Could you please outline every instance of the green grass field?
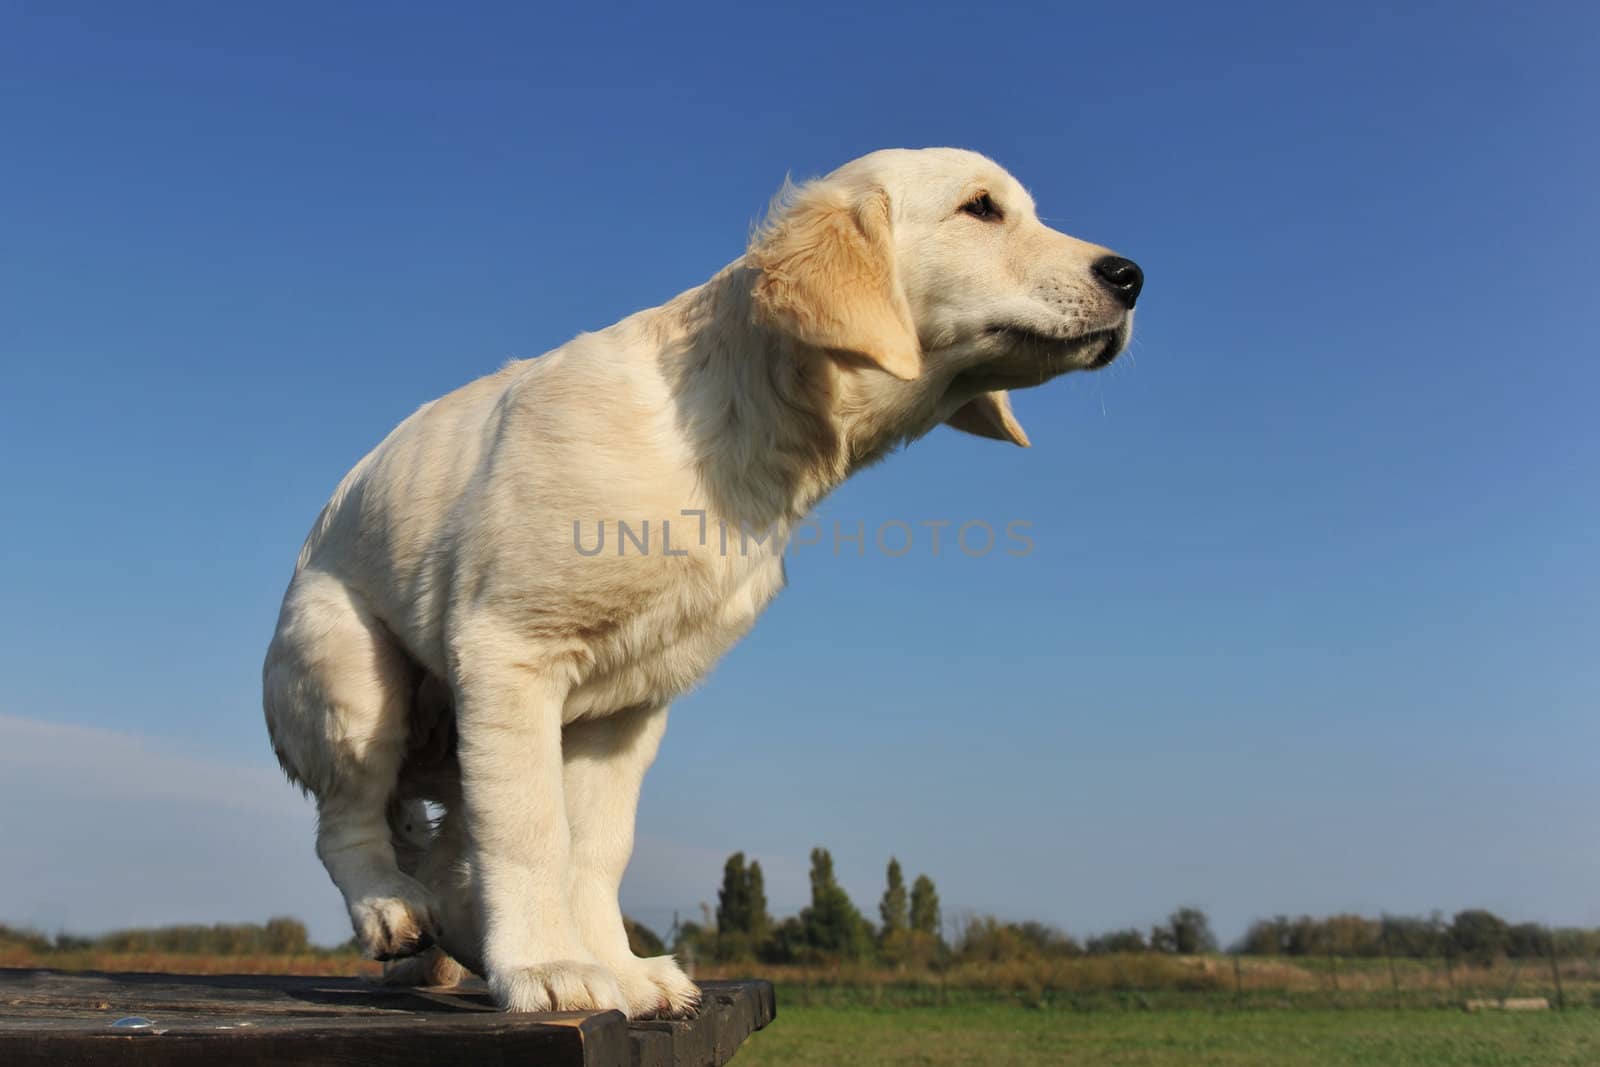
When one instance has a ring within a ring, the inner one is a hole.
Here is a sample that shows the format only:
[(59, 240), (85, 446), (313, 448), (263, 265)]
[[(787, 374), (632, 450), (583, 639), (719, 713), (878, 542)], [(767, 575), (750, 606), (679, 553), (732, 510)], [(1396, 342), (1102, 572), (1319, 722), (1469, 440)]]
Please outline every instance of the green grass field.
[(737, 1067), (835, 1067), (842, 1064), (1096, 1064), (1162, 1067), (1203, 1064), (1231, 1067), (1300, 1067), (1306, 1065), (1361, 1065), (1365, 1067), (1549, 1067), (1600, 1064), (1600, 1012), (1587, 1008), (1565, 1012), (1469, 1014), (1459, 1010), (1406, 1010), (1310, 1008), (1220, 1012), (1172, 1010), (1079, 1012), (999, 1003), (897, 1008), (789, 1006), (779, 997), (779, 1018), (764, 1032), (754, 1035), (736, 1057)]
[[(740, 1049), (734, 1067), (836, 1067), (847, 1064), (1020, 1064), (1302, 1067), (1306, 1065), (1362, 1065), (1366, 1067), (1517, 1067), (1600, 1066), (1600, 960), (1564, 960), (1559, 995), (1549, 967), (1504, 959), (1489, 967), (1444, 966), (1443, 961), (1245, 958), (1183, 958), (1144, 954), (958, 967), (944, 973), (903, 974), (880, 968), (703, 968), (700, 978), (765, 975), (777, 984), (778, 1019)], [(376, 965), (347, 953), (225, 955), (84, 950), (42, 953), (20, 942), (0, 945), (0, 966), (214, 974), (376, 974)], [(1464, 1000), (1507, 996), (1560, 998), (1571, 1010), (1530, 1013), (1465, 1013)]]

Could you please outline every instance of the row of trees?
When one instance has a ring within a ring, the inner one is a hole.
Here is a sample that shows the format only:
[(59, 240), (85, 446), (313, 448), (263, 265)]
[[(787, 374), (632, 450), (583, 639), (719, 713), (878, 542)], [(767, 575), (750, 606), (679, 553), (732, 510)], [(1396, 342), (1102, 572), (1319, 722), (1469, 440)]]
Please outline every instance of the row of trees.
[(1349, 913), (1323, 918), (1281, 916), (1255, 921), (1233, 950), (1252, 955), (1373, 957), (1385, 955), (1421, 958), (1458, 958), (1484, 964), (1503, 957), (1519, 959), (1600, 955), (1600, 930), (1549, 927), (1536, 923), (1512, 924), (1485, 909), (1467, 909), (1446, 920), (1440, 912), (1426, 918), (1387, 916), (1373, 919)]
[(881, 924), (876, 926), (863, 916), (836, 880), (831, 853), (819, 847), (811, 853), (811, 903), (797, 915), (775, 923), (768, 912), (763, 872), (758, 861), (747, 862), (742, 852), (731, 855), (725, 865), (714, 925), (689, 922), (678, 925), (673, 948), (699, 958), (727, 961), (758, 960), (769, 963), (810, 963), (839, 960), (860, 961), (878, 957), (892, 963), (931, 961), (942, 947), (940, 902), (933, 881), (925, 875), (918, 875), (908, 892), (899, 862), (891, 858), (887, 872), (887, 885), (879, 906)]
[(1123, 929), (1092, 937), (1082, 944), (1056, 927), (1035, 921), (1006, 922), (990, 916), (970, 917), (957, 922), (949, 953), (951, 960), (997, 962), (1022, 959), (1151, 952), (1194, 956), (1218, 951), (1218, 945), (1205, 912), (1187, 906), (1172, 913), (1165, 923), (1154, 925), (1148, 934), (1137, 928)]
[(936, 886), (926, 874), (918, 874), (908, 889), (900, 862), (891, 856), (886, 869), (886, 885), (878, 905), (878, 924), (867, 920), (838, 883), (830, 851), (816, 847), (810, 857), (811, 902), (796, 915), (775, 923), (768, 911), (763, 870), (758, 861), (748, 861), (741, 851), (726, 861), (714, 921), (679, 923), (671, 940), (675, 951), (694, 958), (727, 962), (758, 961), (768, 963), (880, 962), (895, 966), (940, 964), (1145, 951), (1192, 954), (1216, 951), (1217, 945), (1205, 913), (1193, 908), (1180, 909), (1147, 934), (1139, 930), (1115, 931), (1082, 945), (1056, 927), (1036, 922), (1008, 922), (989, 916), (963, 916), (951, 924), (953, 934), (948, 941)]
[[(1119, 929), (1079, 942), (1052, 925), (967, 915), (945, 924), (936, 885), (922, 873), (908, 887), (898, 859), (889, 859), (876, 925), (864, 916), (837, 881), (830, 852), (819, 847), (811, 852), (811, 902), (796, 915), (775, 922), (769, 913), (762, 867), (739, 852), (727, 858), (714, 918), (678, 925), (671, 939), (674, 952), (708, 961), (818, 964), (850, 961), (921, 967), (1122, 953), (1206, 954), (1220, 950), (1204, 911), (1182, 907), (1151, 929)], [(1600, 957), (1600, 929), (1552, 928), (1533, 923), (1513, 924), (1483, 909), (1469, 909), (1446, 919), (1438, 912), (1427, 918), (1341, 914), (1323, 918), (1279, 916), (1256, 921), (1228, 951), (1252, 956), (1450, 958), (1485, 964), (1500, 958)], [(12, 946), (40, 954), (65, 951), (241, 955), (355, 951), (353, 942), (328, 951), (312, 946), (303, 922), (279, 917), (262, 924), (191, 925), (118, 931), (92, 938), (0, 927), (0, 951)], [(641, 955), (659, 955), (666, 948), (653, 931), (628, 921), (631, 946)]]
[[(946, 929), (933, 880), (920, 873), (908, 890), (899, 860), (890, 858), (876, 925), (863, 916), (836, 880), (831, 853), (821, 847), (811, 851), (811, 903), (798, 914), (776, 923), (769, 914), (762, 868), (740, 851), (727, 859), (714, 920), (679, 924), (672, 939), (674, 951), (703, 960), (779, 963), (878, 962), (896, 966), (921, 966), (1122, 953), (1208, 954), (1221, 950), (1206, 913), (1184, 906), (1148, 930), (1130, 927), (1091, 937), (1081, 944), (1058, 928), (1039, 922), (1008, 922), (989, 916), (961, 916)], [(1304, 956), (1454, 958), (1485, 964), (1499, 958), (1600, 956), (1600, 930), (1552, 929), (1536, 923), (1511, 924), (1488, 911), (1472, 908), (1446, 919), (1438, 912), (1428, 918), (1385, 916), (1375, 919), (1345, 913), (1324, 918), (1280, 916), (1256, 921), (1229, 952), (1261, 956)]]
[(38, 953), (81, 951), (117, 953), (174, 953), (229, 956), (268, 954), (299, 955), (317, 951), (311, 946), (306, 926), (296, 918), (277, 917), (262, 924), (256, 923), (176, 926), (120, 930), (94, 937), (61, 933), (52, 937), (36, 932), (0, 926), (0, 946), (13, 945)]
[(1154, 952), (1184, 955), (1204, 954), (1218, 951), (1218, 943), (1211, 929), (1208, 916), (1198, 908), (1184, 907), (1173, 912), (1165, 923), (1153, 926), (1147, 937), (1141, 930), (1134, 928), (1113, 931), (1089, 938), (1085, 945), (1085, 954), (1096, 955), (1127, 953)]

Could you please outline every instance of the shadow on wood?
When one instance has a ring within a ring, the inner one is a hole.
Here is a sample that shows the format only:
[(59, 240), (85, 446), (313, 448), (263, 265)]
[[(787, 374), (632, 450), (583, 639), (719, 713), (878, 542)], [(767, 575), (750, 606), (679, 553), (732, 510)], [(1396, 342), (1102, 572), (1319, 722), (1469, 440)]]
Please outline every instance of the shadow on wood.
[(495, 1010), (480, 982), (451, 989), (388, 988), (355, 978), (78, 973), (0, 969), (0, 1063), (10, 1067), (77, 1062), (199, 1065), (226, 1061), (233, 1067), (261, 1064), (518, 1064), (557, 1067), (717, 1067), (728, 1062), (745, 1038), (774, 1019), (773, 987), (765, 981), (705, 982), (703, 1005), (695, 1020), (628, 1023), (618, 1012), (508, 1015)]

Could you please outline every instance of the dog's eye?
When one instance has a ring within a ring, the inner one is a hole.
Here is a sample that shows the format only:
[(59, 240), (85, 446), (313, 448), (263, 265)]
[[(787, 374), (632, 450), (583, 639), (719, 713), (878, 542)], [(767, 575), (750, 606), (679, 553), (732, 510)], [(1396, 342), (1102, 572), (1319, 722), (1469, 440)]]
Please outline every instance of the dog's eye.
[(984, 193), (962, 205), (961, 211), (976, 218), (986, 220), (1001, 220), (1001, 213), (988, 194)]

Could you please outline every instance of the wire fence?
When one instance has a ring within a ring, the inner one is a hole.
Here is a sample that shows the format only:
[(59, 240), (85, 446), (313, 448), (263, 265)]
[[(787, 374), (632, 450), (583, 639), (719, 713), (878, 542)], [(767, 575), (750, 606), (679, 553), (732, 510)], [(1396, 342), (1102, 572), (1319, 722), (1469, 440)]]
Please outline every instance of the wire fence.
[(1600, 958), (1547, 956), (1543, 958), (1501, 959), (1485, 965), (1448, 957), (1279, 957), (1237, 956), (1169, 957), (1141, 954), (956, 967), (908, 974), (848, 967), (717, 968), (743, 974), (760, 973), (776, 983), (781, 1003), (800, 1006), (866, 1007), (924, 1007), (1003, 1002), (1033, 1008), (1083, 1011), (1332, 1009), (1337, 1010), (1558, 1010), (1600, 1008)]

